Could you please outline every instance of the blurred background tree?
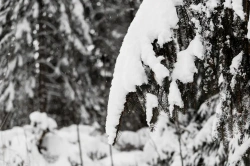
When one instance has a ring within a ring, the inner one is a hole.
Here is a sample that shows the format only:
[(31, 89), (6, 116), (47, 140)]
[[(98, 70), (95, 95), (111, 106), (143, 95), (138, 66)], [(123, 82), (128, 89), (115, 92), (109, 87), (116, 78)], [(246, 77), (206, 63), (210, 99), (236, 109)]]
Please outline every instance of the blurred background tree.
[[(46, 112), (58, 121), (59, 126), (67, 126), (73, 123), (79, 123), (90, 124), (96, 121), (104, 127), (106, 112), (106, 105), (115, 61), (119, 51), (121, 43), (129, 25), (132, 20), (141, 1), (115, 1), (111, 0), (107, 1), (71, 0), (50, 1), (46, 0), (29, 1), (27, 0), (11, 0), (9, 1), (1, 1), (0, 9), (1, 23), (0, 34), (1, 73), (2, 71), (0, 89), (1, 94), (0, 103), (0, 110), (2, 129), (10, 128), (17, 125), (21, 125), (27, 123), (29, 114), (34, 111)], [(125, 128), (137, 129), (144, 125), (137, 118), (139, 126), (133, 127), (128, 123)], [(139, 116), (129, 116), (129, 118)]]

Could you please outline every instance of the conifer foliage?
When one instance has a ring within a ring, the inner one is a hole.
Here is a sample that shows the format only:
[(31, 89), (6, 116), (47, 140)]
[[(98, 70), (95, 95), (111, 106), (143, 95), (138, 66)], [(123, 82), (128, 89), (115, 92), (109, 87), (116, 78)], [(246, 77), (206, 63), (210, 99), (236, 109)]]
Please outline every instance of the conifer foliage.
[(0, 7), (1, 13), (1, 26), (0, 30), (1, 54), (2, 73), (0, 89), (1, 94), (0, 103), (2, 116), (13, 113), (12, 119), (18, 118), (18, 121), (13, 121), (14, 124), (9, 123), (9, 127), (15, 125), (23, 124), (22, 119), (28, 121), (27, 115), (34, 111), (46, 112), (57, 116), (59, 123), (66, 125), (70, 123), (79, 123), (80, 120), (88, 123), (89, 110), (101, 111), (99, 107), (101, 100), (98, 96), (98, 88), (93, 85), (92, 77), (94, 58), (91, 58), (91, 51), (93, 48), (88, 19), (85, 15), (86, 14), (87, 2), (78, 0), (69, 1), (65, 0), (56, 1), (44, 0), (35, 1), (21, 0), (12, 0), (8, 1), (1, 1)]
[[(60, 166), (92, 165), (113, 166), (196, 166), (204, 165), (223, 166), (250, 165), (250, 58), (249, 54), (250, 26), (249, 18), (250, 0), (53, 0), (0, 0), (0, 165), (23, 166), (23, 165)], [(103, 132), (105, 126), (108, 138)], [(107, 143), (115, 145), (111, 147)]]
[[(155, 165), (166, 162), (174, 164), (180, 158), (180, 165), (197, 165), (210, 163), (209, 156), (214, 156), (215, 161), (207, 165), (233, 165), (240, 162), (249, 165), (249, 147), (248, 143), (249, 135), (250, 81), (249, 36), (248, 30), (249, 10), (249, 0), (208, 0), (204, 1), (178, 0), (158, 0), (154, 1), (144, 0), (131, 24), (125, 37), (117, 59), (109, 98), (106, 128), (110, 144), (115, 144), (124, 113), (132, 109), (137, 105), (146, 113), (147, 122), (151, 128), (157, 130), (156, 135), (159, 131), (162, 138), (167, 137), (172, 124), (176, 131), (176, 138), (179, 143), (179, 153), (176, 157), (166, 155), (169, 150), (164, 149), (170, 144), (164, 145), (159, 143), (159, 147), (165, 155), (158, 155)], [(190, 138), (198, 140), (196, 142), (188, 142)], [(158, 146), (158, 137), (155, 145)], [(163, 121), (161, 116), (166, 117)]]

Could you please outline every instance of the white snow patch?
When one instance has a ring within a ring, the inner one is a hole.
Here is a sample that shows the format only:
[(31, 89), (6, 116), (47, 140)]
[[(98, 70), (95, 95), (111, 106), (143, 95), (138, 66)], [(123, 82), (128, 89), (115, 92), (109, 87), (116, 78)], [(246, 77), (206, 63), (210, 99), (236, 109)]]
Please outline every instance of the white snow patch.
[(234, 57), (230, 66), (230, 73), (233, 75), (237, 74), (237, 72), (241, 63), (243, 54), (243, 52), (241, 52), (236, 56)]
[[(141, 157), (143, 153), (142, 152), (137, 150), (138, 151), (127, 152), (123, 152), (114, 154), (113, 157), (113, 165), (122, 166), (134, 166), (139, 165), (140, 162), (141, 164), (142, 157)], [(101, 164), (100, 165), (104, 166), (108, 166), (112, 165), (111, 162), (111, 161), (110, 157), (107, 157), (100, 161)]]
[(34, 112), (30, 114), (31, 125), (34, 126), (39, 129), (46, 130), (47, 130), (47, 129), (51, 131), (55, 129), (56, 127), (57, 129), (57, 125), (55, 121), (55, 120), (49, 117), (48, 117), (46, 113), (36, 112)]
[(223, 112), (222, 111), (222, 101), (226, 100), (225, 99), (225, 95), (226, 94), (222, 93), (221, 92), (219, 102), (216, 107), (215, 109), (216, 115), (216, 117), (214, 119), (212, 129), (212, 136), (213, 138), (217, 138), (218, 136), (218, 131), (217, 129), (219, 125), (219, 116), (221, 116)]
[(177, 61), (174, 66), (174, 69), (172, 74), (172, 78), (175, 80), (177, 80), (177, 79), (184, 83), (193, 82), (193, 74), (197, 72), (197, 69), (194, 62), (195, 58), (195, 56), (200, 59), (203, 59), (204, 57), (203, 50), (203, 46), (201, 42), (200, 35), (196, 35), (196, 36), (190, 43), (187, 49), (179, 52), (177, 55)]
[(201, 14), (202, 12), (202, 7), (203, 7), (201, 3), (200, 3), (196, 5), (192, 4), (190, 5), (190, 9)]
[(84, 11), (82, 3), (78, 0), (72, 0), (73, 4), (74, 4), (74, 8), (73, 8), (72, 12), (74, 15), (78, 20), (81, 26), (81, 29), (85, 31), (83, 32), (85, 39), (87, 40), (88, 44), (91, 44), (92, 42), (89, 32), (89, 28), (90, 29), (86, 21), (85, 20), (84, 15)]
[(70, 34), (72, 31), (70, 26), (69, 23), (68, 14), (67, 16), (65, 6), (62, 2), (60, 5), (60, 10), (61, 14), (60, 21), (61, 23), (59, 29), (67, 34)]
[(244, 20), (244, 17), (245, 15), (243, 11), (243, 7), (242, 0), (232, 0), (232, 7), (235, 12), (241, 19), (242, 20)]
[(196, 30), (197, 28), (196, 32), (201, 33), (202, 29), (201, 24), (200, 26), (200, 21), (198, 19), (194, 18), (191, 19), (191, 20), (195, 25)]
[(18, 23), (16, 27), (16, 31), (15, 35), (16, 39), (21, 39), (24, 32), (28, 33), (27, 34), (27, 42), (30, 43), (32, 42), (32, 38), (30, 34), (31, 32), (30, 23), (26, 20), (28, 19), (24, 19)]
[(225, 8), (230, 8), (228, 9), (232, 8), (232, 2), (231, 4), (232, 0), (225, 0), (224, 4), (223, 2)]
[(181, 97), (181, 94), (177, 85), (175, 81), (172, 81), (170, 85), (169, 91), (168, 100), (170, 106), (169, 107), (170, 114), (172, 117), (172, 112), (174, 109), (174, 105), (179, 106), (181, 108), (183, 108), (184, 105)]
[(212, 135), (213, 127), (212, 129), (214, 121), (216, 117), (214, 116), (216, 115), (212, 115), (203, 126), (203, 127), (196, 136), (194, 142), (195, 142), (195, 146), (197, 146), (197, 147), (201, 145), (202, 145), (203, 142), (209, 143), (213, 141), (212, 137), (211, 133)]
[[(235, 152), (231, 155), (229, 157), (230, 161), (229, 159), (229, 165), (236, 165), (238, 161), (242, 159), (243, 156), (249, 148), (250, 146), (250, 139), (246, 139), (248, 140), (244, 141), (242, 145), (238, 146), (237, 147), (235, 150)], [(236, 139), (235, 139), (236, 141), (238, 140)]]
[(222, 84), (224, 82), (224, 78), (222, 73), (221, 73), (218, 81), (218, 85)]
[(218, 6), (219, 2), (219, 0), (208, 0), (206, 3), (206, 5), (210, 11), (213, 11), (215, 7), (216, 8)]
[(138, 149), (142, 149), (147, 142), (150, 138), (150, 132), (149, 128), (143, 128), (135, 132), (131, 131), (122, 131), (120, 136), (116, 143), (116, 147), (119, 149), (126, 149), (128, 147), (132, 147)]
[(142, 156), (145, 162), (149, 165), (158, 165), (160, 164), (156, 161), (160, 161), (157, 159), (163, 159), (168, 158), (171, 153), (174, 152), (174, 155), (179, 155), (178, 139), (176, 134), (175, 133), (175, 129), (170, 125), (169, 121), (169, 117), (166, 113), (162, 112), (160, 112), (159, 118), (155, 127), (155, 131), (154, 132), (150, 132), (150, 138), (145, 145)]
[(34, 97), (34, 93), (33, 88), (35, 87), (36, 81), (34, 77), (32, 77), (28, 79), (26, 84), (25, 85), (24, 89), (26, 93), (27, 93), (30, 98), (33, 98)]
[(147, 95), (146, 93), (146, 118), (148, 125), (149, 126), (150, 126), (150, 122), (152, 118), (153, 114), (153, 108), (159, 107), (158, 106), (158, 100), (157, 96), (156, 96), (152, 94), (148, 93)]
[(177, 55), (177, 61), (174, 65), (174, 69), (172, 75), (171, 75), (173, 80), (172, 81), (170, 87), (169, 95), (168, 97), (170, 113), (172, 117), (172, 112), (174, 108), (174, 105), (178, 106), (183, 109), (183, 102), (181, 96), (181, 94), (176, 83), (177, 79), (184, 83), (193, 82), (193, 77), (194, 73), (197, 73), (197, 69), (195, 65), (195, 56), (199, 59), (203, 59), (204, 58), (204, 54), (203, 47), (201, 40), (201, 36), (197, 33), (195, 37), (190, 43), (187, 49), (179, 52)]
[(241, 63), (243, 54), (243, 52), (240, 52), (238, 55), (233, 58), (232, 63), (230, 66), (230, 72), (233, 76), (231, 80), (230, 85), (232, 89), (233, 91), (236, 83), (236, 76), (238, 72), (239, 74), (239, 67)]

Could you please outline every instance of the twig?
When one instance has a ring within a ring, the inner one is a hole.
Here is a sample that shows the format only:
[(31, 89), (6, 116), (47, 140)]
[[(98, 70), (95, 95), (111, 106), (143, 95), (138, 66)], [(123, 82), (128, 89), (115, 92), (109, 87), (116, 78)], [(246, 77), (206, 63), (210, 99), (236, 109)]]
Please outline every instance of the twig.
[(4, 119), (1, 124), (0, 129), (1, 130), (2, 130), (7, 121), (8, 118), (12, 112), (8, 112), (6, 116), (5, 115)]
[(159, 153), (155, 142), (149, 134), (149, 137), (151, 140), (155, 150), (156, 151), (159, 158), (160, 158), (160, 153)]
[(79, 125), (77, 125), (77, 134), (78, 140), (79, 150), (80, 156), (81, 166), (83, 166), (82, 152), (81, 145), (80, 137), (79, 130)]
[(176, 123), (176, 128), (178, 135), (179, 148), (181, 160), (181, 165), (184, 166), (183, 158), (182, 151), (181, 137), (181, 133), (179, 123), (178, 113), (177, 112), (177, 117), (176, 121), (175, 125)]
[(109, 145), (110, 154), (111, 162), (111, 166), (114, 166), (113, 160), (112, 147), (113, 146)]

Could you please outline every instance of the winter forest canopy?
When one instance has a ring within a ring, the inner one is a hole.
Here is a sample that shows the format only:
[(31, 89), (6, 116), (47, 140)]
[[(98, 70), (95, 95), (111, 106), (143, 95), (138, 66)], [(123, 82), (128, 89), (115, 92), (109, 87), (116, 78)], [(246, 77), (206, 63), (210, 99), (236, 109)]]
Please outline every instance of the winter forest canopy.
[(249, 18), (250, 0), (0, 0), (0, 162), (0, 166), (250, 166), (250, 23)]

